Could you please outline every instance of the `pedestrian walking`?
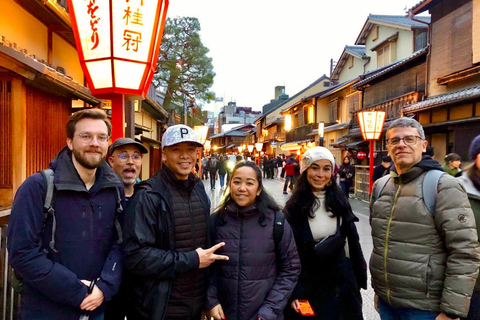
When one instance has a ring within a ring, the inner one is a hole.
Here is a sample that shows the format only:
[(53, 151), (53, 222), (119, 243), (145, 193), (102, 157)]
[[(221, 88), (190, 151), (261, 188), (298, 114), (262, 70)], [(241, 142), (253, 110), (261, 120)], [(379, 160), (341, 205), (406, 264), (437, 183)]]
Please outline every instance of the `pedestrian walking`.
[(349, 196), (349, 191), (353, 183), (353, 181), (355, 174), (355, 167), (351, 162), (351, 160), (347, 155), (344, 159), (342, 164), (339, 169), (340, 185), (343, 191), (347, 198), (348, 200)]
[(224, 157), (222, 156), (220, 156), (218, 166), (218, 174), (220, 181), (221, 190), (224, 190), (225, 182), (225, 176), (227, 172), (227, 162), (226, 162)]
[(202, 180), (208, 180), (209, 178), (208, 174), (207, 159), (206, 157), (203, 157), (201, 163), (202, 176), (201, 177)]
[(372, 229), (373, 247), (370, 263), (373, 287), (378, 300), (378, 309), (382, 319), (457, 319), (467, 316), (471, 296), (477, 278), (480, 261), (480, 250), (474, 217), (466, 193), (458, 180), (443, 172), (443, 167), (429, 156), (421, 156), (426, 150), (427, 143), (423, 128), (416, 120), (403, 117), (391, 122), (386, 134), (388, 154), (392, 157), (394, 165), (389, 174), (375, 182), (370, 205), (370, 221)]
[(446, 172), (452, 176), (457, 177), (457, 176), (461, 176), (462, 169), (460, 168), (461, 164), (461, 156), (455, 153), (449, 153), (445, 158), (445, 163), (443, 167), (445, 171)]
[[(354, 215), (347, 199), (333, 178), (333, 172), (335, 164), (333, 156), (329, 150), (323, 147), (312, 147), (304, 153), (300, 165), (302, 174), (297, 182), (295, 190), (285, 206), (286, 219), (292, 227), (302, 266), (300, 277), (291, 298), (292, 302), (285, 310), (285, 319), (347, 319), (351, 320), (363, 319), (360, 288), (367, 288), (367, 269), (355, 224), (359, 219)], [(300, 312), (300, 302), (307, 300), (314, 311), (315, 316), (303, 316)], [(348, 258), (345, 249), (346, 243), (348, 248)]]
[(262, 171), (252, 162), (239, 162), (233, 170), (229, 187), (230, 191), (210, 219), (213, 243), (225, 243), (225, 246), (219, 249), (217, 253), (227, 255), (231, 258), (227, 261), (217, 261), (211, 268), (211, 274), (213, 278), (210, 282), (207, 300), (208, 315), (216, 319), (237, 319), (241, 320), (258, 319), (283, 319), (282, 313), (297, 281), (300, 270), (300, 263), (292, 232), (288, 223), (282, 219), (277, 221), (278, 216), (284, 217), (278, 206), (262, 187)]
[(9, 223), (7, 243), (10, 263), (23, 283), (20, 308), (20, 319), (77, 320), (82, 316), (88, 316), (92, 319), (102, 319), (107, 302), (117, 293), (122, 277), (123, 262), (120, 244), (120, 224), (125, 204), (122, 182), (105, 161), (111, 129), (111, 125), (104, 111), (97, 109), (86, 109), (75, 113), (70, 117), (66, 126), (67, 144), (51, 162), (48, 171), (36, 173), (27, 178), (17, 191), (11, 211)]
[(377, 166), (375, 166), (374, 171), (372, 177), (372, 182), (374, 182), (385, 175), (389, 174), (390, 169), (391, 165), (391, 157), (389, 156), (383, 156), (382, 159), (381, 164)]
[(283, 166), (283, 160), (281, 156), (279, 154), (276, 159), (277, 171), (276, 177), (277, 179), (281, 179), (281, 175)]
[(139, 185), (127, 210), (124, 232), (125, 236), (125, 260), (127, 269), (132, 275), (131, 304), (128, 319), (180, 319), (199, 320), (204, 309), (208, 282), (206, 268), (216, 260), (229, 259), (214, 253), (223, 243), (211, 248), (207, 228), (207, 221), (210, 214), (210, 203), (202, 182), (191, 173), (197, 156), (198, 147), (202, 146), (198, 141), (195, 132), (190, 127), (183, 125), (175, 125), (167, 129), (162, 137), (163, 157), (163, 167), (152, 177)]
[(208, 161), (207, 164), (208, 172), (209, 170), (210, 182), (211, 190), (213, 190), (215, 189), (216, 179), (216, 174), (218, 170), (218, 161), (217, 159), (213, 154)]
[(286, 177), (283, 190), (283, 194), (288, 194), (287, 191), (287, 186), (291, 190), (293, 190), (293, 187), (296, 181), (295, 174), (295, 169), (298, 165), (298, 164), (295, 160), (295, 156), (297, 156), (293, 153), (291, 153), (289, 159), (286, 160), (285, 167), (285, 171)]
[[(475, 217), (476, 224), (480, 227), (480, 134), (471, 143), (469, 149), (469, 160), (474, 162), (466, 168), (459, 179), (466, 191)], [(476, 320), (480, 319), (480, 278), (477, 278), (471, 300), (467, 320)], [(480, 230), (477, 226), (477, 236), (480, 238)]]

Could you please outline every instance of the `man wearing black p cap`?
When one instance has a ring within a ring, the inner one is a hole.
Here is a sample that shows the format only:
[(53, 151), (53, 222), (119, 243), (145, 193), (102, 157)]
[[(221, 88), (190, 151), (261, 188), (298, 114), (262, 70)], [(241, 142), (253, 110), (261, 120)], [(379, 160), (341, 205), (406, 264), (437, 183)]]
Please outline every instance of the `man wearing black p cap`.
[(205, 304), (207, 283), (205, 268), (216, 260), (227, 260), (228, 257), (214, 254), (216, 250), (225, 244), (221, 243), (209, 248), (210, 244), (207, 227), (207, 220), (210, 213), (210, 204), (202, 182), (191, 173), (197, 159), (197, 148), (202, 146), (198, 141), (194, 131), (190, 127), (183, 125), (175, 125), (167, 129), (162, 138), (163, 158), (163, 166), (154, 176), (139, 185), (127, 210), (124, 233), (125, 239), (126, 267), (132, 275), (133, 284), (132, 297), (133, 307), (127, 317), (134, 319), (166, 319), (199, 320)]

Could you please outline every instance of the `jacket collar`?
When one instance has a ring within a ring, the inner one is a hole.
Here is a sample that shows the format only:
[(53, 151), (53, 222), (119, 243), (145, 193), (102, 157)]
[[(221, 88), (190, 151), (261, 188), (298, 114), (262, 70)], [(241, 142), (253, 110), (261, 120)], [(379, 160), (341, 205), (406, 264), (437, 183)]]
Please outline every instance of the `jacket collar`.
[[(57, 190), (88, 191), (80, 177), (72, 161), (72, 152), (68, 147), (64, 147), (59, 153), (56, 158), (51, 161), (49, 167), (55, 172), (54, 177), (54, 183)], [(123, 187), (123, 183), (107, 163), (104, 160), (101, 165), (97, 170), (96, 175), (96, 180), (95, 184), (99, 183), (98, 190), (105, 188), (116, 187)]]
[(471, 195), (480, 198), (480, 191), (477, 189), (475, 187), (473, 183), (469, 177), (468, 176), (467, 172), (463, 172), (461, 177), (459, 179), (464, 187), (468, 195)]

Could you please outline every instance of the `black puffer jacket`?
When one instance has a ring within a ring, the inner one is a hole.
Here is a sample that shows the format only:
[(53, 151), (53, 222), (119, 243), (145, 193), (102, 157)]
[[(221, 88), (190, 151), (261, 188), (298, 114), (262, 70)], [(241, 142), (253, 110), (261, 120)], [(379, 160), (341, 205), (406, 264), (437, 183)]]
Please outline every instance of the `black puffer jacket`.
[[(136, 190), (127, 211), (124, 229), (126, 266), (131, 275), (133, 288), (131, 293), (132, 305), (129, 314), (134, 319), (152, 319), (159, 320), (164, 319), (167, 306), (171, 293), (173, 279), (197, 269), (199, 265), (199, 257), (195, 250), (184, 252), (176, 251), (175, 230), (175, 224), (172, 210), (171, 195), (169, 191), (168, 181), (169, 168), (165, 167), (148, 180), (140, 184)], [(199, 179), (189, 174), (190, 193), (196, 193), (200, 199), (205, 213), (206, 221), (210, 213), (210, 204), (203, 185)], [(207, 248), (210, 243), (207, 231)]]
[[(225, 313), (226, 319), (251, 320), (256, 320), (260, 317), (267, 320), (283, 319), (283, 310), (296, 284), (300, 269), (300, 262), (290, 226), (285, 220), (284, 232), (277, 249), (277, 258), (273, 233), (273, 225), (275, 213), (272, 209), (261, 214), (254, 206), (242, 208), (231, 202), (225, 210), (222, 218), (217, 220), (215, 243), (226, 242), (225, 246), (219, 249), (215, 253), (229, 256), (229, 261), (216, 261), (212, 273), (212, 280), (208, 290), (207, 301), (207, 308), (211, 309), (220, 303)], [(210, 219), (217, 219), (213, 215)]]

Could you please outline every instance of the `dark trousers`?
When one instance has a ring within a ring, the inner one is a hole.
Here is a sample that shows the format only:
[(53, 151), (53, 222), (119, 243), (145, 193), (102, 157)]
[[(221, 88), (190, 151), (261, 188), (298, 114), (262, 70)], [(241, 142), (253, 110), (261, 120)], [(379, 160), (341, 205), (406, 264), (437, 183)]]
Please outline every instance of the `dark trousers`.
[(343, 191), (347, 198), (349, 198), (349, 192), (351, 185), (352, 187), (352, 182), (346, 181), (342, 181), (344, 182), (340, 182), (340, 185)]
[(470, 302), (470, 308), (466, 320), (476, 320), (480, 319), (480, 292), (476, 291), (474, 291)]
[(215, 184), (216, 172), (210, 171), (210, 181), (211, 189), (214, 189), (215, 188)]
[(208, 179), (208, 169), (204, 167), (202, 167), (202, 180), (204, 179)]
[[(283, 191), (285, 192), (287, 191), (287, 187), (290, 187), (291, 190), (293, 190), (294, 183), (296, 182), (295, 176), (293, 175), (291, 176), (287, 175), (285, 181)], [(290, 186), (289, 184), (290, 182)]]

